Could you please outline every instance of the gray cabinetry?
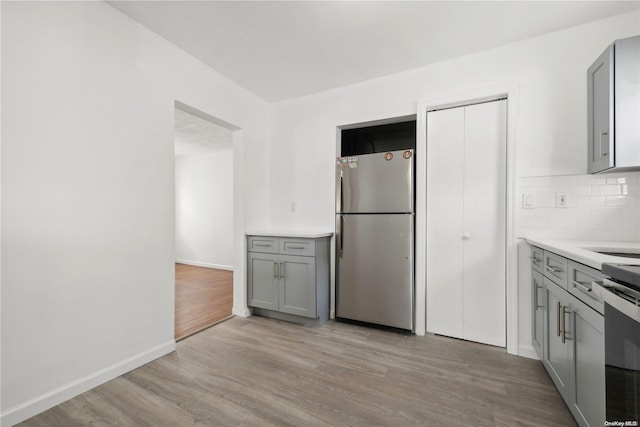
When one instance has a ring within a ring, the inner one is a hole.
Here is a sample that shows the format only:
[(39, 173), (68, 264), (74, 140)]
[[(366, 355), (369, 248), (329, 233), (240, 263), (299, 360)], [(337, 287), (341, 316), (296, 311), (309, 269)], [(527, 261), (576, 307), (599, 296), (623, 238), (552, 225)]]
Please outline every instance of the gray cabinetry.
[(541, 249), (532, 246), (531, 251), (531, 257), (530, 255), (531, 265), (532, 269), (542, 274), (544, 271), (543, 265), (544, 259), (544, 251)]
[(605, 391), (604, 328), (604, 317), (580, 301), (574, 298), (571, 304), (571, 314), (574, 333), (574, 358), (573, 373), (575, 385), (575, 393), (572, 411), (580, 425), (593, 427), (598, 426), (603, 426), (605, 421)]
[(532, 292), (532, 344), (542, 361), (549, 375), (580, 426), (603, 426), (605, 419), (604, 319), (603, 314), (603, 303), (591, 293), (591, 283), (603, 278), (599, 271), (552, 253), (533, 247), (531, 256)]
[(533, 312), (532, 327), (532, 343), (535, 350), (539, 357), (543, 360), (544, 338), (544, 319), (546, 308), (545, 299), (545, 292), (542, 273), (532, 270), (532, 280), (533, 304), (532, 308)]
[(631, 170), (640, 170), (640, 112), (640, 43), (640, 36), (617, 40), (608, 47), (588, 69), (588, 152), (589, 160), (588, 167), (589, 173), (608, 172)]
[(574, 296), (602, 315), (604, 314), (604, 302), (594, 295), (592, 291), (592, 283), (595, 281), (602, 281), (604, 277), (600, 271), (594, 269), (572, 261), (569, 261), (568, 266), (568, 291)]
[(279, 258), (277, 254), (256, 253), (248, 252), (247, 264), (248, 274), (247, 280), (249, 284), (248, 292), (249, 296), (248, 305), (273, 310), (278, 310), (278, 286), (279, 278), (277, 269)]
[(316, 286), (315, 263), (315, 257), (300, 256), (280, 255), (279, 306), (278, 308), (280, 312), (314, 318), (316, 317)]
[(543, 274), (551, 279), (560, 286), (566, 289), (567, 287), (567, 277), (568, 263), (567, 259), (553, 253), (544, 250), (544, 269)]
[(315, 238), (277, 237), (248, 236), (247, 245), (247, 270), (248, 304), (256, 314), (306, 324), (320, 325), (327, 321), (329, 306), (329, 237)]
[(612, 110), (614, 90), (613, 83), (614, 48), (611, 44), (588, 69), (588, 136), (589, 172), (593, 173), (605, 170), (614, 166), (613, 139), (612, 131), (614, 131)]
[(544, 365), (565, 402), (571, 402), (573, 398), (574, 386), (572, 371), (573, 352), (572, 339), (573, 329), (570, 319), (570, 294), (545, 277), (544, 281), (545, 289), (545, 301), (547, 309), (545, 318), (546, 332), (544, 347)]

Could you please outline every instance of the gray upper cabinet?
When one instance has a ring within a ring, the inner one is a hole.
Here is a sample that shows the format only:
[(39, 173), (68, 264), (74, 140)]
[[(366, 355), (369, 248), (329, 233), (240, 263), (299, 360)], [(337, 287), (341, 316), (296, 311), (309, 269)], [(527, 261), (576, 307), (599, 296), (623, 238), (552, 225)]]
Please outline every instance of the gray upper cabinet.
[(631, 171), (640, 169), (640, 98), (640, 36), (617, 40), (604, 51), (588, 70), (588, 173)]
[(612, 45), (606, 49), (588, 70), (588, 105), (589, 123), (588, 127), (589, 153), (589, 173), (595, 173), (614, 167), (614, 154), (613, 145), (615, 128), (613, 124), (613, 101), (614, 91), (613, 84), (614, 46)]

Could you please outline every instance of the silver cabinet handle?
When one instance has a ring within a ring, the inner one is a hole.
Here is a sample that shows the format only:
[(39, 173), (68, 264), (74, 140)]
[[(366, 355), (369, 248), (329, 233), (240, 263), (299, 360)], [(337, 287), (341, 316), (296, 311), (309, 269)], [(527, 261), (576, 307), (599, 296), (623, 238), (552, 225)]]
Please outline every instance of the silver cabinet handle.
[(469, 234), (464, 234), (462, 237), (463, 240), (469, 240), (471, 237), (471, 235)]
[(306, 248), (303, 246), (287, 246), (286, 249), (299, 249), (301, 250)]
[(560, 337), (561, 331), (560, 323), (561, 309), (561, 304), (559, 300), (557, 303), (557, 336)]
[(588, 293), (592, 292), (592, 289), (591, 289), (579, 282), (574, 280), (571, 281), (574, 287), (579, 289), (584, 292)]
[(542, 287), (538, 285), (537, 281), (534, 278), (534, 304), (536, 311), (538, 308), (542, 308), (544, 307), (543, 305), (539, 305), (539, 299), (538, 292)]
[(561, 270), (560, 268), (547, 265), (545, 265), (545, 268), (549, 271), (553, 273), (557, 273), (562, 272), (562, 268)]
[(275, 279), (277, 279), (279, 274), (278, 273), (278, 263), (274, 262), (273, 265), (274, 280)]
[(261, 247), (270, 247), (273, 245), (269, 244), (261, 244), (258, 243), (254, 244), (254, 246)]
[(282, 278), (284, 279), (286, 274), (285, 269), (285, 263), (283, 262), (281, 262), (280, 273), (280, 278)]
[(539, 263), (543, 260), (533, 257), (535, 256), (532, 256), (528, 258), (534, 263), (534, 264), (539, 265)]
[(604, 146), (607, 149), (603, 149), (603, 141), (603, 136), (608, 136), (609, 134), (609, 132), (604, 130), (600, 130), (600, 151), (601, 157), (606, 156), (608, 156), (608, 143), (605, 145)]
[(571, 339), (566, 337), (566, 320), (565, 318), (566, 314), (570, 314), (572, 312), (568, 310), (567, 311), (567, 306), (561, 306), (561, 310), (562, 314), (561, 313), (562, 321), (562, 334), (561, 343), (565, 343), (566, 340), (570, 340)]

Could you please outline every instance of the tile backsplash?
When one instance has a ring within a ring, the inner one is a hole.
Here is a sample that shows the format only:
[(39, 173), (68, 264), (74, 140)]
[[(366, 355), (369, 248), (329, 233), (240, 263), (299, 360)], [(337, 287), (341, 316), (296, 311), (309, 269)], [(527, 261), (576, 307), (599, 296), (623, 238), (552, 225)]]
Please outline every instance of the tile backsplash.
[(621, 173), (590, 175), (575, 175), (519, 178), (517, 182), (517, 213), (516, 224), (518, 237), (532, 237), (550, 239), (606, 240), (623, 241), (640, 241), (640, 172)]

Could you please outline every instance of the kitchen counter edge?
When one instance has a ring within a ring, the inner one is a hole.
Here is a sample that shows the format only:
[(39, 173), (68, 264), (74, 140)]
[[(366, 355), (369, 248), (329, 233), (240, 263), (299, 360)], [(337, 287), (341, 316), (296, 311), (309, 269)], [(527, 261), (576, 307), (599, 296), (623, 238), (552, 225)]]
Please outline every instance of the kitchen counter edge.
[(333, 232), (311, 231), (249, 231), (244, 234), (247, 236), (279, 237), (298, 238), (318, 238), (329, 237), (333, 236)]
[(640, 259), (634, 258), (619, 257), (601, 254), (585, 249), (586, 248), (612, 248), (635, 249), (640, 250), (640, 242), (593, 241), (579, 240), (551, 240), (531, 238), (523, 238), (527, 243), (533, 246), (552, 252), (556, 254), (601, 271), (603, 263), (610, 263), (632, 265), (640, 265)]

